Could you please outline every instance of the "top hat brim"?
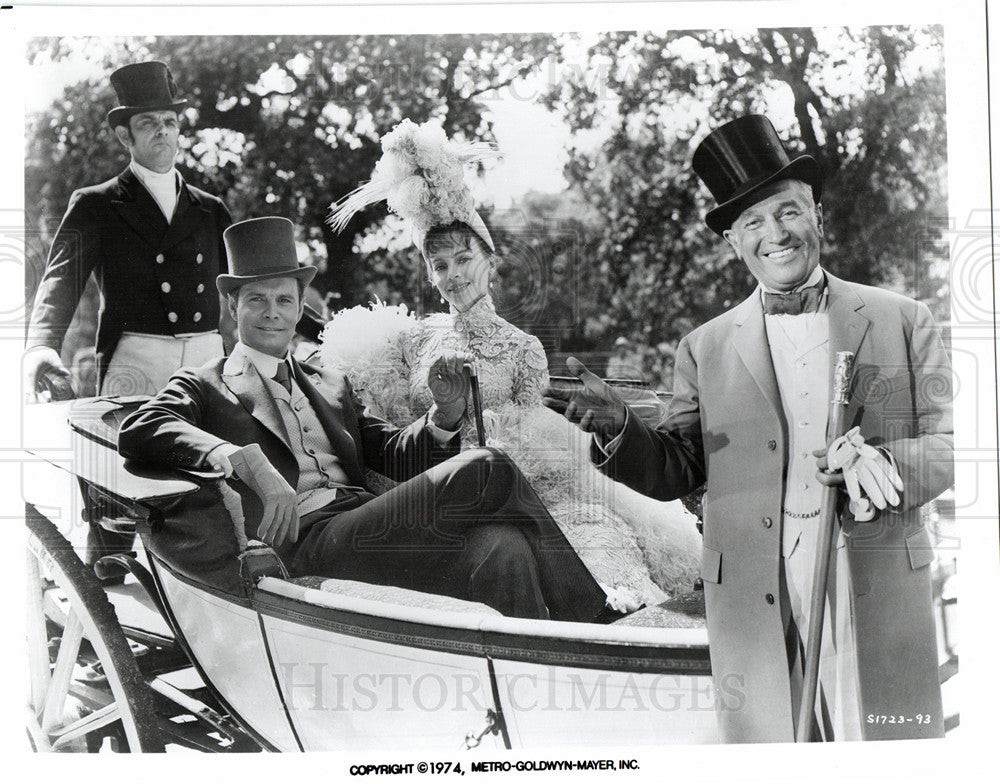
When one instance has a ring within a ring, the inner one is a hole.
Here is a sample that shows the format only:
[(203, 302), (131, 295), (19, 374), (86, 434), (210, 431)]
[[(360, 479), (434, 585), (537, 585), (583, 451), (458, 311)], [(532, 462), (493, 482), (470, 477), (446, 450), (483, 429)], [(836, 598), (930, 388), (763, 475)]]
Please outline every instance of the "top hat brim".
[(220, 274), (216, 280), (217, 288), (222, 295), (227, 295), (244, 284), (255, 281), (284, 277), (290, 277), (303, 281), (305, 285), (309, 284), (317, 273), (317, 268), (312, 266), (302, 266), (294, 270), (284, 269), (265, 273), (250, 275), (242, 275)]
[(794, 159), (787, 165), (758, 181), (752, 181), (745, 186), (734, 196), (707, 213), (705, 220), (711, 230), (721, 236), (728, 230), (743, 211), (760, 200), (759, 192), (766, 186), (781, 180), (793, 179), (802, 181), (811, 186), (815, 203), (819, 203), (822, 194), (823, 176), (819, 165), (811, 155), (803, 155)]
[(148, 106), (119, 106), (114, 108), (108, 112), (107, 120), (112, 130), (119, 125), (127, 125), (130, 118), (135, 115), (143, 112), (169, 110), (179, 113), (188, 106), (188, 102), (185, 98), (181, 100), (167, 103)]

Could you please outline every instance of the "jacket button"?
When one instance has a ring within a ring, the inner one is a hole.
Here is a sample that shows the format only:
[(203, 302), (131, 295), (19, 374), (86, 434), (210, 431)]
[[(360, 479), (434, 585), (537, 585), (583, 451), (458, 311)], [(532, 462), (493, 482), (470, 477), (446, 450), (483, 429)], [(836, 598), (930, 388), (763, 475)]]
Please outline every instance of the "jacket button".
[(769, 605), (773, 605), (775, 600), (774, 595), (770, 593), (766, 593), (764, 598), (765, 598), (766, 603)]
[(764, 517), (762, 520), (762, 526), (767, 529), (771, 528), (773, 523), (772, 518), (768, 517)]
[(164, 263), (165, 259), (164, 255), (160, 252), (155, 258), (156, 263), (160, 264)]
[(196, 257), (196, 263), (200, 264), (202, 263), (204, 258), (202, 253), (198, 253)]
[(169, 312), (167, 315), (168, 320), (172, 323), (176, 323), (179, 318), (177, 312)]
[(195, 312), (192, 317), (194, 322), (198, 322), (202, 319), (202, 314), (199, 312)]
[(196, 293), (200, 294), (204, 292), (205, 288), (204, 284), (199, 284), (196, 289)]
[(171, 290), (171, 286), (169, 282), (163, 282), (161, 285), (161, 291), (165, 293), (169, 293)]
[(776, 449), (777, 445), (776, 441), (772, 439), (773, 440), (768, 440), (767, 445), (766, 445), (768, 450), (770, 451), (774, 451)]

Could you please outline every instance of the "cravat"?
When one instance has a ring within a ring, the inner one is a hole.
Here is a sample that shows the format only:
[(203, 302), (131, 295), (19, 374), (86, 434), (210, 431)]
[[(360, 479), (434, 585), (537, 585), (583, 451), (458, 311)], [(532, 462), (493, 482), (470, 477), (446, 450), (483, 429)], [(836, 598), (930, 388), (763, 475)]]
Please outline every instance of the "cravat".
[(287, 362), (283, 361), (278, 363), (273, 380), (282, 385), (290, 395), (291, 393), (291, 382), (289, 370)]
[(818, 311), (822, 290), (822, 284), (793, 292), (781, 293), (764, 292), (764, 313), (768, 315), (786, 314), (791, 315), (799, 315), (803, 313), (813, 313)]

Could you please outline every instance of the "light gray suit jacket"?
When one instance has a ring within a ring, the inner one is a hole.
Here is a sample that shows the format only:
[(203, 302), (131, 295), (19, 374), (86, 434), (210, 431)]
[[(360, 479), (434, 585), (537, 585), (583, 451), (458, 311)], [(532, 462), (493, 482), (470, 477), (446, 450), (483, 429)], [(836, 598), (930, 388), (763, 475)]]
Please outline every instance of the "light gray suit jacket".
[[(601, 470), (638, 491), (663, 500), (679, 497), (707, 481), (702, 569), (712, 664), (723, 741), (793, 741), (791, 690), (783, 635), (789, 620), (779, 598), (783, 480), (789, 458), (787, 427), (767, 343), (761, 299), (756, 291), (746, 301), (687, 335), (678, 346), (673, 397), (665, 420), (656, 430), (630, 416), (621, 444)], [(852, 351), (857, 355), (846, 422), (859, 426), (868, 444), (886, 446), (896, 458), (905, 487), (901, 507), (864, 524), (842, 515), (855, 619), (863, 729), (866, 739), (941, 736), (943, 731), (929, 565), (934, 555), (918, 509), (953, 483), (953, 453), (950, 362), (928, 309), (916, 301), (876, 288), (845, 282), (829, 274), (830, 383), (837, 351)], [(901, 723), (868, 722), (869, 715), (911, 718)], [(928, 723), (917, 723), (916, 715), (932, 717)]]

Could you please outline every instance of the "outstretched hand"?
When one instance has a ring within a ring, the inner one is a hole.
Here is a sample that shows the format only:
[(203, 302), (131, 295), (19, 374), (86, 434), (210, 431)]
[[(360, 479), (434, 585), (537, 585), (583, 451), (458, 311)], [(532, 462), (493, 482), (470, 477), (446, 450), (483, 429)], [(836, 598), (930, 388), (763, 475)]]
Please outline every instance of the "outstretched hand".
[(617, 436), (624, 427), (626, 415), (625, 403), (617, 392), (574, 357), (569, 357), (566, 362), (570, 373), (582, 382), (582, 386), (568, 389), (549, 386), (543, 393), (543, 404), (562, 415), (585, 431), (595, 434), (606, 442)]

